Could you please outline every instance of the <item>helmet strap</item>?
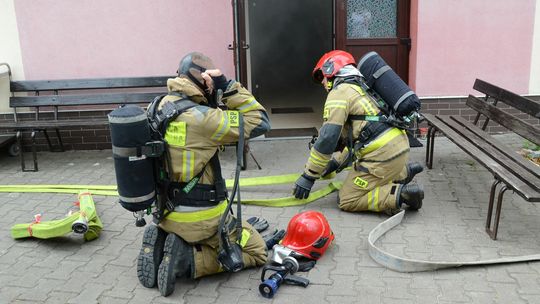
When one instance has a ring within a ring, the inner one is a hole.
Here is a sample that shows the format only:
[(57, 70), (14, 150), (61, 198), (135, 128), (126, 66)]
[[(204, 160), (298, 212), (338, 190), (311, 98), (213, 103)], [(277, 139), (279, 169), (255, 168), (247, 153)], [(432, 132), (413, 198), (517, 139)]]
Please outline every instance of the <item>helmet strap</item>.
[(333, 87), (333, 82), (334, 84), (333, 80), (327, 79), (326, 85), (326, 89), (329, 90), (331, 90)]

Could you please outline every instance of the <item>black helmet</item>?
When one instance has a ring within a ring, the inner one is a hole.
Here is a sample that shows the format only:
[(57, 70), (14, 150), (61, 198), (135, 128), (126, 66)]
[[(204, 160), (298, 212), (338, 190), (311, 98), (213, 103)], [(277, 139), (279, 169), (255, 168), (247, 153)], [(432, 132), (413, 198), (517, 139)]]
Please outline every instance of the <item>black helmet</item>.
[(211, 59), (205, 55), (199, 52), (191, 52), (182, 58), (179, 64), (178, 73), (178, 77), (186, 77), (198, 86), (204, 93), (207, 88), (203, 79), (201, 73), (208, 69), (214, 69), (215, 67)]

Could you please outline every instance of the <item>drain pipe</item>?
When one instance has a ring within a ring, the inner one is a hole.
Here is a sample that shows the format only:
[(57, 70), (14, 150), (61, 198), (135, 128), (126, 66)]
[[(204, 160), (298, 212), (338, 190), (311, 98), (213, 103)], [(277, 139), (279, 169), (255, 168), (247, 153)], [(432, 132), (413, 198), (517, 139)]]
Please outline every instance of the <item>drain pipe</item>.
[(239, 78), (241, 78), (240, 55), (240, 27), (238, 17), (239, 19), (239, 5), (238, 0), (234, 0), (232, 1), (233, 9), (234, 34), (233, 48), (232, 46), (233, 51), (234, 49), (235, 55), (235, 69), (236, 79), (240, 81), (240, 82), (244, 80)]

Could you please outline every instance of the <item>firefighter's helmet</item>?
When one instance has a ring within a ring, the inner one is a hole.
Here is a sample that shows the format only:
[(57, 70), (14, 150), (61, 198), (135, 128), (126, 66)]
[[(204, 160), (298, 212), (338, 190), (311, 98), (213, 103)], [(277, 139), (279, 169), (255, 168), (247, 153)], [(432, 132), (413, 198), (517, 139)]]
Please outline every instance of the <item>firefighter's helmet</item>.
[(201, 75), (204, 71), (211, 69), (215, 69), (215, 66), (211, 59), (205, 55), (199, 52), (191, 52), (182, 58), (179, 64), (178, 73), (178, 77), (186, 77), (199, 87), (204, 93), (207, 88), (204, 80)]
[(286, 234), (281, 243), (284, 246), (305, 257), (316, 260), (320, 258), (334, 239), (334, 235), (327, 220), (322, 213), (315, 211), (305, 211), (294, 216), (290, 221), (288, 225)]
[(341, 68), (347, 65), (352, 65), (357, 66), (354, 57), (349, 53), (345, 51), (339, 50), (334, 50), (324, 54), (319, 60), (316, 65), (312, 73), (313, 80), (318, 83), (319, 83), (325, 78), (331, 79), (336, 75)]

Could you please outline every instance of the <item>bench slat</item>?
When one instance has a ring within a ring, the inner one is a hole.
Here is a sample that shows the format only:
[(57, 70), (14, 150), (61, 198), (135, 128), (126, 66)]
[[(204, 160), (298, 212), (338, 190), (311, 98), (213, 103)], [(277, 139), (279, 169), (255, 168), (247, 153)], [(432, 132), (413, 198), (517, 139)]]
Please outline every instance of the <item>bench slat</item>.
[(481, 138), (504, 154), (505, 156), (510, 158), (522, 167), (534, 174), (538, 178), (540, 178), (540, 167), (532, 164), (531, 162), (525, 159), (520, 155), (493, 137), (483, 130), (478, 127), (474, 125), (470, 122), (459, 116), (451, 116), (451, 119), (455, 120), (466, 128), (473, 133)]
[(513, 115), (505, 112), (486, 102), (474, 96), (470, 95), (465, 103), (472, 108), (490, 118), (506, 128), (511, 130), (536, 144), (540, 144), (540, 128), (535, 127), (535, 126), (525, 122)]
[[(423, 114), (424, 118), (432, 125), (434, 125), (437, 129), (443, 133), (453, 142), (477, 161), (484, 165), (489, 172), (490, 172), (507, 183), (522, 197), (527, 201), (532, 202), (540, 202), (540, 193), (525, 183), (516, 176), (507, 170), (495, 161), (456, 132), (451, 128), (439, 117), (428, 114)], [(509, 175), (513, 178), (506, 179)]]
[(506, 104), (516, 108), (536, 118), (540, 118), (540, 102), (535, 101), (530, 99), (516, 94), (491, 84), (479, 79), (476, 79), (473, 88), (478, 91), (486, 94)]
[(156, 96), (167, 93), (162, 91), (163, 92), (127, 93), (115, 93), (86, 95), (59, 95), (37, 96), (30, 96), (10, 97), (10, 107), (28, 107), (51, 106), (64, 106), (87, 105), (98, 105), (119, 104), (150, 103)]
[(23, 81), (12, 81), (10, 84), (11, 92), (46, 91), (61, 90), (103, 89), (118, 88), (162, 87), (166, 86), (167, 79), (176, 77), (174, 76), (155, 76), (153, 77), (142, 77), (120, 78), (106, 78), (84, 79), (47, 80)]
[(108, 125), (108, 121), (107, 117), (102, 119), (82, 119), (60, 120), (47, 120), (10, 122), (6, 123), (0, 123), (0, 129), (28, 130), (35, 129), (43, 129), (65, 127), (95, 126)]
[[(486, 138), (479, 136), (470, 131), (467, 126), (464, 126), (450, 116), (441, 120), (456, 132), (474, 145), (483, 152), (488, 155), (498, 163), (516, 176), (518, 176), (524, 182), (540, 192), (540, 179), (531, 172), (519, 164), (516, 164), (515, 160), (507, 156), (489, 143), (485, 141)], [(532, 167), (532, 164), (528, 165)]]

